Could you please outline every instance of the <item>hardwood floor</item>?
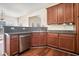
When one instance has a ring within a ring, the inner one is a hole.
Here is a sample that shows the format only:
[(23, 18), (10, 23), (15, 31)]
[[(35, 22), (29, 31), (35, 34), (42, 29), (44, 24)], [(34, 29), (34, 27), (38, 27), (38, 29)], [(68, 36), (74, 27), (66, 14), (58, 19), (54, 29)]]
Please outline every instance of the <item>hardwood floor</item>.
[(29, 50), (24, 52), (19, 56), (75, 56), (75, 54), (68, 53), (54, 49), (48, 48), (32, 48)]

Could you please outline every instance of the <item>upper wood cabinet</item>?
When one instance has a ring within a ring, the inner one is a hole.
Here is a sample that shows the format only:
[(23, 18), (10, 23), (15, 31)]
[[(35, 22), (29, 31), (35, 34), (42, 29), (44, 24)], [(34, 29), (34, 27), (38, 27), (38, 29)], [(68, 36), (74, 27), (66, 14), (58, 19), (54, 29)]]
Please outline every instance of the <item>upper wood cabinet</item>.
[(65, 11), (64, 9), (65, 13), (65, 17), (64, 22), (67, 23), (73, 23), (73, 3), (65, 3)]
[(74, 6), (74, 18), (76, 26), (76, 31), (78, 35), (79, 33), (79, 4), (77, 3), (75, 3)]
[(47, 8), (47, 23), (50, 24), (56, 24), (69, 23), (74, 23), (73, 18), (73, 3), (60, 3), (60, 4)]
[(57, 24), (57, 6), (55, 6), (47, 8), (47, 23), (50, 24)]
[(64, 21), (64, 12), (65, 6), (64, 8), (65, 4), (61, 3), (61, 4), (56, 5), (58, 6), (58, 19), (57, 17), (58, 21), (58, 24), (62, 24)]
[[(77, 25), (77, 19), (78, 19), (78, 4), (76, 3), (73, 4), (73, 20), (74, 20), (75, 25)], [(76, 27), (77, 27), (77, 26)]]

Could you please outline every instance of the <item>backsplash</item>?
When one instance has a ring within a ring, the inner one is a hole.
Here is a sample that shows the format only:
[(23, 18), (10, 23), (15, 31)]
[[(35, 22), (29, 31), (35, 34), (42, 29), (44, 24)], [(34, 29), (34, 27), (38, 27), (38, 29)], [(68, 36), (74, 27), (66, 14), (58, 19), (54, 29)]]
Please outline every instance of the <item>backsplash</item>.
[(64, 24), (60, 25), (55, 24), (51, 25), (48, 25), (48, 30), (75, 30), (75, 28), (76, 30), (75, 25), (62, 25)]

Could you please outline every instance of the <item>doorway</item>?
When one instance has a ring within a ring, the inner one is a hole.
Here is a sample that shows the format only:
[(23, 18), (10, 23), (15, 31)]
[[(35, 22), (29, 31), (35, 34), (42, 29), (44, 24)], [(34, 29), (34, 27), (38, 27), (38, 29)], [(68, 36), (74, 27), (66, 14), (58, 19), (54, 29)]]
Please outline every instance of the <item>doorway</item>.
[(38, 16), (31, 16), (33, 17), (29, 17), (29, 27), (41, 27), (41, 18)]

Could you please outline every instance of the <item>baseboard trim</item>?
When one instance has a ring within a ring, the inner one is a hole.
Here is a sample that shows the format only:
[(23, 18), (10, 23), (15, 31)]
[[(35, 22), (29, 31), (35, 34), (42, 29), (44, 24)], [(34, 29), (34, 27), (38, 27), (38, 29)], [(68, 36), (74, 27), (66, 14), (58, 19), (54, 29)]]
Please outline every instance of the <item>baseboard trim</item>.
[(48, 48), (54, 49), (60, 51), (67, 53), (72, 54), (76, 56), (78, 56), (78, 54), (71, 52), (66, 51), (58, 48), (48, 46)]
[(77, 56), (79, 55), (76, 53), (71, 52), (63, 50), (64, 49), (55, 48), (57, 47), (45, 46), (32, 46), (32, 48), (49, 48), (54, 49), (60, 51), (71, 54)]
[(32, 46), (32, 48), (47, 48), (47, 46)]

